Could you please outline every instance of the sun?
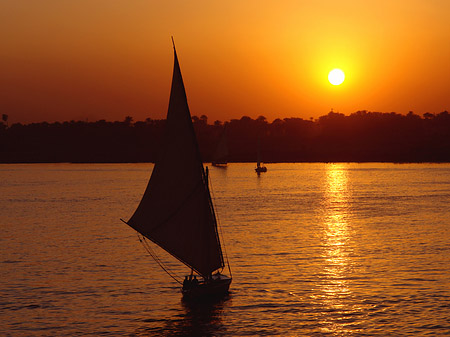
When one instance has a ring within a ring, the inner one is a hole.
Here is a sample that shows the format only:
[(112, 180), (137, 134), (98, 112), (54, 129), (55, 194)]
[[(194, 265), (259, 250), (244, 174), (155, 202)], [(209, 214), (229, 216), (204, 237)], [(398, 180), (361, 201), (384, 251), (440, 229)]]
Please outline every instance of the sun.
[(339, 85), (344, 82), (345, 76), (344, 72), (340, 69), (336, 69), (338, 68), (331, 70), (328, 75), (328, 79), (331, 84), (334, 85)]

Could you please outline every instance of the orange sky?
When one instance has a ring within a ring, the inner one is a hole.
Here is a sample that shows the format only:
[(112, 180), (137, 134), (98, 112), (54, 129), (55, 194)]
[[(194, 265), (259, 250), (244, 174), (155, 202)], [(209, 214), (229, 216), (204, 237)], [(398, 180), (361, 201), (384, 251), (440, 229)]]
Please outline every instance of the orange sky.
[[(401, 0), (233, 1), (222, 2), (208, 1), (81, 0), (73, 1), (49, 0), (1, 0), (0, 6), (0, 113), (8, 113), (10, 123), (76, 120), (123, 120), (128, 114), (138, 121), (147, 118), (164, 118), (167, 110), (173, 59), (170, 35), (174, 36), (192, 115), (208, 115), (210, 122), (248, 116), (255, 118), (263, 114), (271, 122), (274, 118), (298, 117), (307, 119), (327, 114), (331, 109), (347, 114), (360, 110), (406, 113), (411, 110), (419, 114), (450, 110), (450, 0)], [(328, 70), (340, 67), (346, 74), (346, 81), (340, 86), (332, 86), (327, 79)]]

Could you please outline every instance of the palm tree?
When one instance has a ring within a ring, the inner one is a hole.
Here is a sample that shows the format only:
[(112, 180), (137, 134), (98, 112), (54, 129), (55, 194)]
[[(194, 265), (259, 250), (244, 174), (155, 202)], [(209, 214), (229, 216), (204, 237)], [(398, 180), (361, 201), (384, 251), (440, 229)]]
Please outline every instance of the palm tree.
[(6, 114), (2, 114), (2, 119), (5, 123), (6, 121), (7, 128), (8, 126), (8, 121), (7, 123), (8, 119), (8, 115)]

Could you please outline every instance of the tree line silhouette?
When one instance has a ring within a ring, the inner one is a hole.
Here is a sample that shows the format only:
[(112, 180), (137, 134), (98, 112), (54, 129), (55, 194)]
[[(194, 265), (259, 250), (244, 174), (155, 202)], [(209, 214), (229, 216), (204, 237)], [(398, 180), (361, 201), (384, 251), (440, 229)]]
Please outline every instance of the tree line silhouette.
[[(249, 162), (256, 161), (257, 142), (259, 137), (263, 162), (450, 162), (450, 115), (447, 110), (437, 114), (426, 113), (422, 116), (410, 112), (406, 114), (358, 111), (347, 116), (343, 114), (331, 111), (315, 120), (307, 120), (300, 118), (275, 119), (270, 124), (264, 116), (253, 119), (247, 116), (225, 122), (217, 121), (209, 125), (207, 116), (192, 117), (202, 155), (205, 162), (209, 162), (225, 127), (227, 131), (227, 139), (229, 154), (228, 162)], [(144, 121), (133, 122), (132, 117), (126, 117), (124, 121), (109, 122), (104, 120), (93, 122), (77, 121), (48, 123), (44, 122), (24, 125), (17, 123), (7, 126), (7, 116), (4, 114), (0, 127), (0, 163), (65, 162), (94, 162), (98, 163), (117, 162), (154, 162), (158, 156), (165, 124), (165, 120), (155, 120), (148, 118)]]

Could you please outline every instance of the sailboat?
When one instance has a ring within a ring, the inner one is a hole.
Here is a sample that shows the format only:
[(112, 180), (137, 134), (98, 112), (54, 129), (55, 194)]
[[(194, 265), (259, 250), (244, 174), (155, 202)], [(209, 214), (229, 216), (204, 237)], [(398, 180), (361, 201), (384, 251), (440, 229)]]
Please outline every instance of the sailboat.
[(226, 132), (226, 126), (224, 126), (224, 128), (220, 137), (220, 139), (216, 149), (213, 155), (212, 165), (218, 167), (227, 167), (228, 153), (227, 139)]
[(257, 166), (255, 169), (255, 170), (258, 174), (262, 172), (267, 172), (267, 168), (262, 164), (261, 159), (260, 141), (259, 137), (258, 136), (257, 151)]
[[(208, 179), (208, 168), (204, 169), (189, 109), (185, 90), (174, 42), (172, 37), (174, 56), (174, 64), (171, 91), (161, 154), (155, 163), (148, 185), (138, 206), (131, 218), (127, 221), (121, 220), (140, 233), (141, 243), (148, 239), (176, 258), (190, 269), (190, 273), (186, 275), (183, 283), (175, 278), (182, 285), (181, 290), (184, 297), (193, 298), (220, 295), (228, 292), (232, 280), (230, 266), (222, 251), (222, 246), (219, 236), (217, 220), (209, 189)], [(225, 266), (226, 259), (230, 276), (222, 274)], [(159, 259), (155, 258), (159, 264)]]

